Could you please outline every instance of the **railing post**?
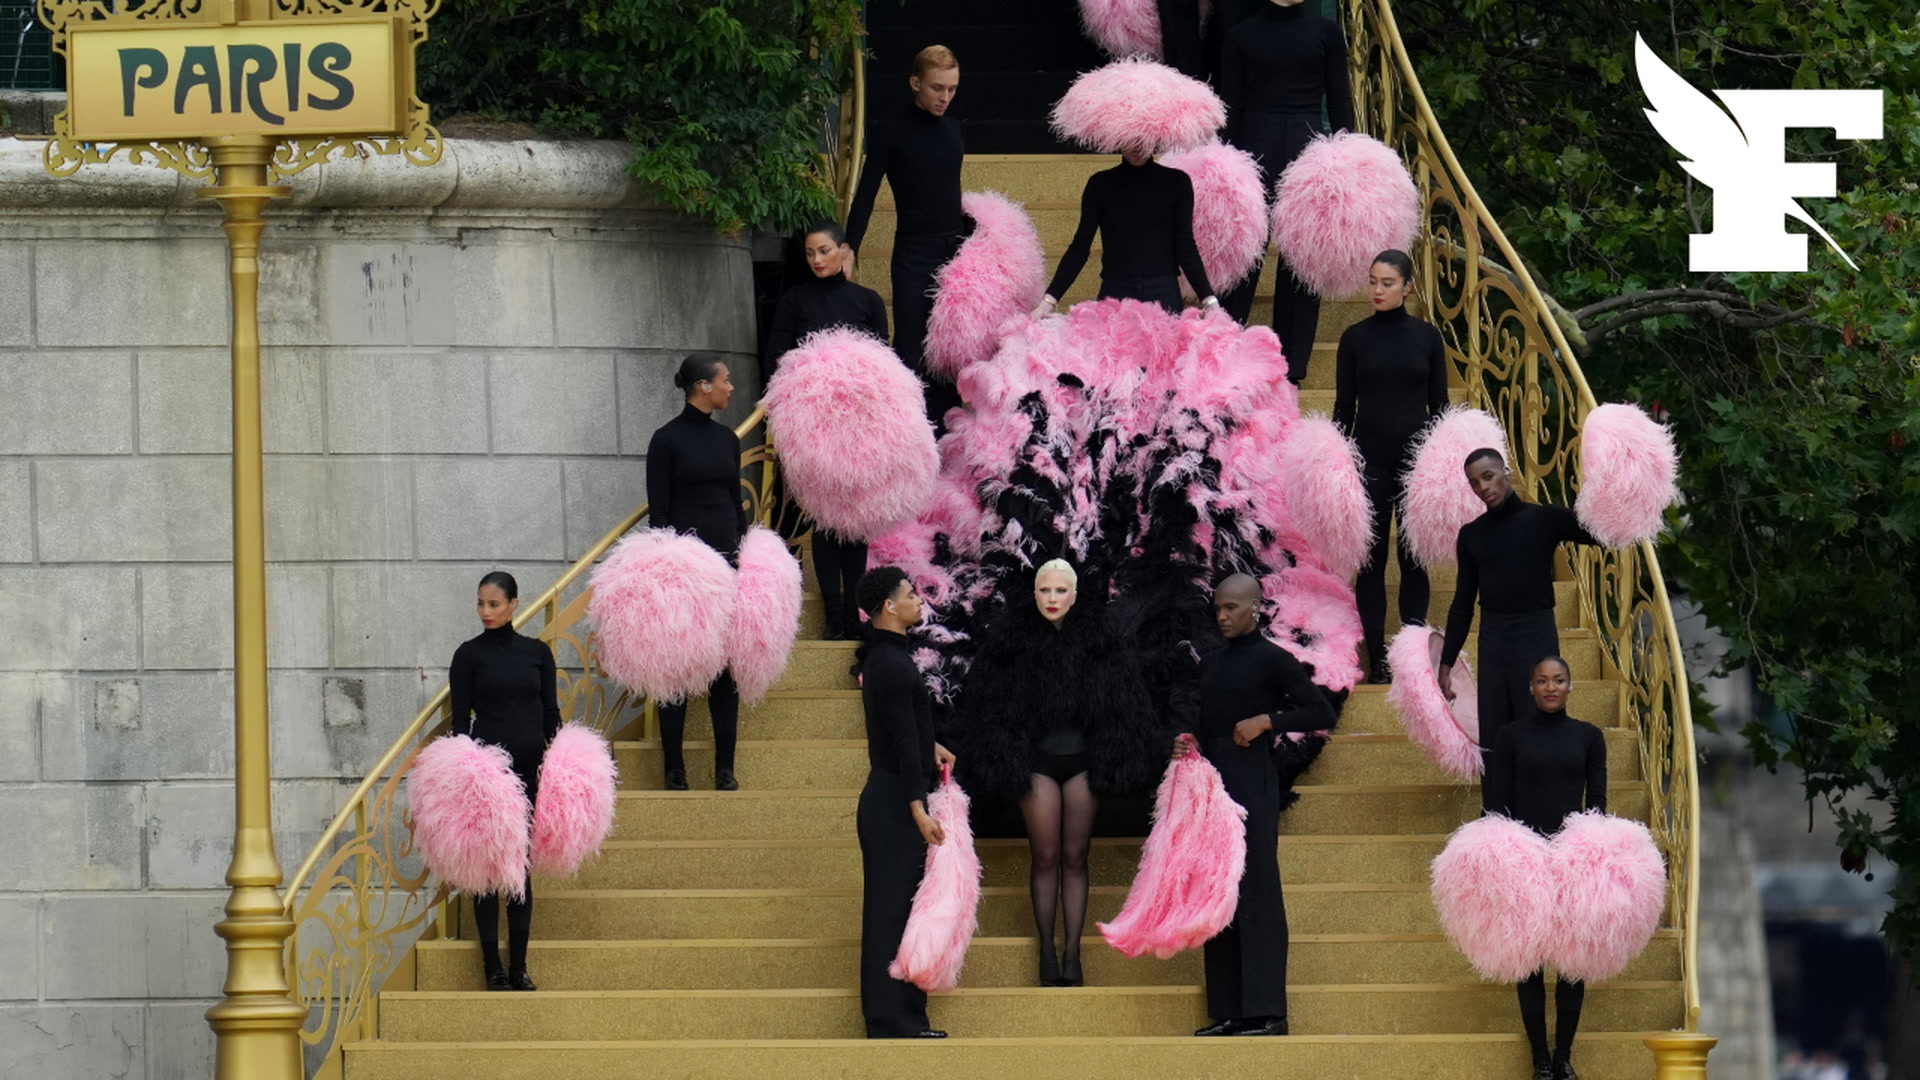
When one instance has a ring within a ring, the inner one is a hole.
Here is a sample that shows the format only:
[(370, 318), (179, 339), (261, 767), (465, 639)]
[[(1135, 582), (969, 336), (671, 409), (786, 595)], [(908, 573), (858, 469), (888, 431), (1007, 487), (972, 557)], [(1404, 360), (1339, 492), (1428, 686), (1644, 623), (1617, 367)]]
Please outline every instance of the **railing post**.
[(1655, 1061), (1655, 1080), (1706, 1080), (1708, 1054), (1717, 1043), (1717, 1038), (1690, 1032), (1672, 1032), (1643, 1038), (1643, 1042), (1653, 1053)]

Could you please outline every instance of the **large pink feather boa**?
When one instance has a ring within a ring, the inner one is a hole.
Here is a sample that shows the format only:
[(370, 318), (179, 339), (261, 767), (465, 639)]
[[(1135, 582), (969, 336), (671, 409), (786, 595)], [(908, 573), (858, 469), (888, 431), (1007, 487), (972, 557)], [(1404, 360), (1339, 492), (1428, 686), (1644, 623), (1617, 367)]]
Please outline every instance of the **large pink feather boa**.
[(515, 899), (523, 897), (529, 864), (529, 808), (524, 788), (505, 749), (460, 734), (435, 739), (419, 752), (407, 781), (408, 809), (414, 823), (414, 835), (427, 868), (445, 884), (474, 896), (501, 892)]
[(547, 749), (542, 763), (532, 825), (532, 864), (535, 870), (552, 877), (571, 877), (583, 863), (597, 855), (614, 824), (618, 771), (608, 743), (601, 735), (580, 723), (564, 724)]
[(1156, 794), (1153, 826), (1144, 845), (1139, 869), (1123, 906), (1114, 920), (1097, 925), (1107, 943), (1131, 958), (1149, 953), (1163, 959), (1205, 943), (1233, 920), (1246, 861), (1246, 811), (1229, 797), (1217, 769), (1201, 755), (1192, 735), (1183, 736), (1189, 752), (1171, 761)]
[(981, 892), (981, 865), (972, 837), (968, 797), (952, 778), (948, 768), (939, 787), (928, 798), (928, 813), (943, 829), (944, 843), (929, 847), (923, 879), (917, 891), (897, 956), (889, 966), (889, 974), (928, 991), (951, 990), (957, 985), (969, 945), (978, 928), (977, 910)]

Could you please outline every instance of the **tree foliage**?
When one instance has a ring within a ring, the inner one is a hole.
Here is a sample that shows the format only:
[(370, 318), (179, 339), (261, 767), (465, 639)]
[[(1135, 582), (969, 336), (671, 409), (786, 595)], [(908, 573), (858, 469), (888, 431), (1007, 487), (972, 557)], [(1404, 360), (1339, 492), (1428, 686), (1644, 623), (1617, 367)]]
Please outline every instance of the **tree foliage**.
[[(1751, 723), (1745, 732), (1760, 762), (1803, 768), (1810, 799), (1865, 794), (1877, 810), (1839, 809), (1843, 865), (1859, 871), (1873, 852), (1905, 870), (1885, 930), (1892, 945), (1911, 956), (1920, 941), (1920, 400), (1920, 32), (1910, 0), (1666, 0), (1595, 5), (1545, 0), (1397, 0), (1394, 6), (1417, 70), (1466, 171), (1544, 286), (1580, 324), (1584, 366), (1599, 398), (1656, 404), (1671, 414), (1683, 455), (1684, 516), (1661, 556), (1670, 576), (1735, 643), (1728, 666), (1749, 666), (1789, 723)], [(1885, 92), (1884, 139), (1844, 143), (1821, 131), (1789, 131), (1790, 158), (1837, 163), (1840, 198), (1800, 201), (1860, 265), (1857, 273), (1814, 236), (1806, 274), (1689, 274), (1687, 234), (1709, 228), (1713, 193), (1691, 181), (1641, 112), (1647, 103), (1632, 70), (1634, 32), (1697, 88), (1880, 88)]]
[(816, 149), (822, 121), (849, 83), (848, 55), (860, 32), (859, 0), (444, 0), (421, 55), (420, 92), (440, 116), (469, 111), (533, 123), (553, 133), (629, 139), (635, 150), (630, 172), (666, 204), (704, 218), (726, 232), (759, 225), (785, 230), (832, 212)]

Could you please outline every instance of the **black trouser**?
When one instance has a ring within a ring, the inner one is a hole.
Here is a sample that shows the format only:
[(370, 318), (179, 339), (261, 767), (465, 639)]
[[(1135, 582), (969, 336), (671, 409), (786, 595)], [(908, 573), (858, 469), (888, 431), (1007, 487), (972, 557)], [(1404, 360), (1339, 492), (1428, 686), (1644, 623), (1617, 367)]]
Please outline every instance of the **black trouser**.
[(959, 235), (937, 234), (895, 236), (891, 260), (893, 346), (896, 353), (926, 384), (925, 401), (928, 414), (937, 432), (943, 431), (944, 413), (960, 404), (959, 395), (952, 382), (930, 376), (924, 362), (925, 337), (933, 302), (934, 279), (937, 270), (955, 254), (962, 239)]
[(1209, 76), (1206, 53), (1202, 45), (1199, 0), (1157, 0), (1164, 64), (1190, 77), (1205, 82)]
[(1184, 301), (1181, 294), (1177, 274), (1159, 277), (1127, 278), (1103, 278), (1098, 295), (1099, 299), (1131, 299), (1158, 304), (1171, 314), (1178, 316), (1184, 308)]
[[(533, 902), (530, 874), (524, 884), (524, 898), (518, 901), (508, 898), (506, 904), (509, 945), (508, 972), (515, 974), (526, 972), (526, 968)], [(501, 969), (498, 946), (501, 896), (497, 893), (473, 896), (474, 918), (486, 972), (490, 975)], [(516, 758), (513, 768), (525, 787), (529, 809), (536, 803), (542, 754), (526, 762)]]
[(856, 825), (863, 865), (863, 897), (860, 975), (862, 1009), (868, 1038), (910, 1037), (929, 1029), (926, 993), (911, 983), (892, 978), (887, 969), (897, 955), (911, 911), (913, 897), (923, 878), (927, 846), (912, 817), (905, 783), (895, 773), (874, 768), (870, 773), (857, 802)]
[[(1270, 199), (1274, 182), (1322, 129), (1318, 110), (1311, 113), (1246, 113), (1236, 120), (1233, 144), (1253, 155), (1261, 166), (1263, 187)], [(1288, 364), (1290, 381), (1299, 386), (1304, 380), (1317, 334), (1320, 299), (1298, 281), (1282, 258), (1275, 264), (1272, 327), (1279, 339)], [(1243, 282), (1222, 298), (1223, 307), (1238, 321), (1245, 323), (1251, 311), (1260, 271), (1257, 265)]]
[(1207, 739), (1203, 751), (1219, 771), (1228, 795), (1246, 810), (1247, 850), (1234, 921), (1203, 946), (1208, 1014), (1220, 1020), (1287, 1016), (1286, 979), (1289, 935), (1277, 855), (1280, 786), (1265, 738), (1248, 747), (1238, 747), (1230, 736)]
[(1558, 654), (1559, 648), (1555, 611), (1549, 609), (1517, 614), (1481, 613), (1476, 677), (1480, 740), (1484, 752), (1492, 747), (1500, 729), (1513, 720), (1529, 715), (1534, 706), (1530, 690), (1532, 668), (1543, 657)]
[[(1357, 605), (1371, 666), (1385, 663), (1386, 566), (1389, 544), (1389, 526), (1396, 522), (1398, 504), (1402, 494), (1401, 474), (1395, 471), (1385, 476), (1368, 475), (1366, 483), (1371, 504), (1374, 537), (1367, 562), (1359, 572), (1355, 585)], [(1402, 625), (1426, 622), (1430, 596), (1429, 577), (1411, 553), (1403, 528), (1394, 536), (1400, 573), (1399, 596), (1399, 617)], [(1369, 462), (1375, 458), (1363, 447), (1363, 455)], [(1400, 455), (1396, 453), (1388, 460), (1399, 461)]]
[(868, 550), (866, 542), (843, 539), (816, 524), (811, 541), (817, 578), (824, 605), (826, 623), (829, 629), (849, 633), (857, 631), (860, 625), (856, 597), (857, 585), (866, 568)]
[[(739, 695), (730, 671), (724, 671), (709, 687), (707, 694), (715, 744), (715, 767), (717, 772), (733, 772), (737, 739)], [(670, 772), (685, 769), (683, 746), (688, 701), (675, 704), (662, 704), (658, 709), (665, 769)]]

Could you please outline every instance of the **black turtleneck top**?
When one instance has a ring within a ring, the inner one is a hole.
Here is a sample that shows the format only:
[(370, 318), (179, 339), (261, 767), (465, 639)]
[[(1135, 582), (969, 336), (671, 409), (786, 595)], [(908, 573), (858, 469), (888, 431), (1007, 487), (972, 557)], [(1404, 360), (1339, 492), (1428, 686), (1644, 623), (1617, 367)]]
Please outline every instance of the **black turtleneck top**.
[(1194, 191), (1188, 174), (1151, 160), (1135, 167), (1125, 162), (1091, 176), (1084, 187), (1078, 228), (1047, 290), (1054, 298), (1062, 298), (1085, 265), (1096, 230), (1102, 240), (1102, 278), (1115, 280), (1171, 277), (1183, 271), (1198, 297), (1213, 295), (1193, 235)]
[(1446, 360), (1441, 337), (1435, 326), (1408, 313), (1403, 305), (1376, 313), (1344, 330), (1337, 350), (1335, 423), (1356, 439), (1366, 460), (1370, 477), (1387, 478), (1399, 474), (1405, 449), (1429, 419), (1439, 415), (1448, 404)]
[(858, 252), (868, 227), (883, 176), (891, 184), (897, 216), (896, 236), (955, 236), (963, 230), (961, 203), (961, 169), (965, 152), (960, 122), (950, 114), (937, 117), (909, 101), (903, 110), (870, 131), (861, 177), (850, 210), (846, 228), (848, 242)]
[(1476, 596), (1483, 611), (1498, 614), (1524, 614), (1553, 608), (1554, 553), (1561, 542), (1597, 544), (1568, 507), (1527, 503), (1514, 492), (1496, 507), (1462, 527), (1457, 543), (1458, 570), (1455, 596), (1448, 615), (1441, 666), (1451, 666), (1462, 648), (1473, 622)]
[(741, 442), (731, 429), (688, 403), (679, 415), (657, 430), (650, 441), (646, 462), (650, 525), (692, 533), (724, 555), (733, 556), (749, 524), (739, 480)]
[(781, 357), (812, 332), (838, 327), (851, 327), (868, 332), (883, 342), (888, 341), (888, 318), (885, 304), (877, 292), (847, 280), (841, 273), (825, 278), (811, 278), (791, 287), (781, 296), (774, 313), (762, 365), (763, 378), (771, 378)]
[(925, 799), (933, 777), (935, 740), (927, 685), (913, 659), (907, 638), (902, 634), (868, 628), (860, 665), (860, 677), (870, 768), (899, 776), (908, 793), (908, 803)]
[(1229, 142), (1237, 132), (1237, 119), (1244, 113), (1319, 113), (1324, 98), (1329, 121), (1334, 130), (1351, 130), (1354, 125), (1346, 41), (1340, 26), (1299, 4), (1287, 8), (1269, 3), (1228, 30), (1222, 52), (1220, 91), (1229, 112)]
[(1489, 754), (1483, 788), (1483, 810), (1503, 814), (1547, 835), (1558, 831), (1567, 816), (1587, 808), (1605, 811), (1607, 802), (1606, 738), (1598, 728), (1560, 712), (1546, 713), (1535, 709), (1532, 714), (1502, 727)]
[(452, 731), (507, 749), (520, 768), (535, 767), (561, 725), (555, 661), (550, 646), (541, 640), (520, 635), (510, 624), (487, 630), (458, 646), (450, 665), (449, 683), (452, 711)]
[(1271, 717), (1272, 733), (1321, 731), (1333, 728), (1337, 718), (1329, 702), (1296, 658), (1256, 630), (1228, 641), (1227, 645), (1201, 659), (1198, 676), (1200, 699), (1198, 737), (1203, 744), (1210, 739), (1232, 736), (1235, 724), (1266, 713)]

